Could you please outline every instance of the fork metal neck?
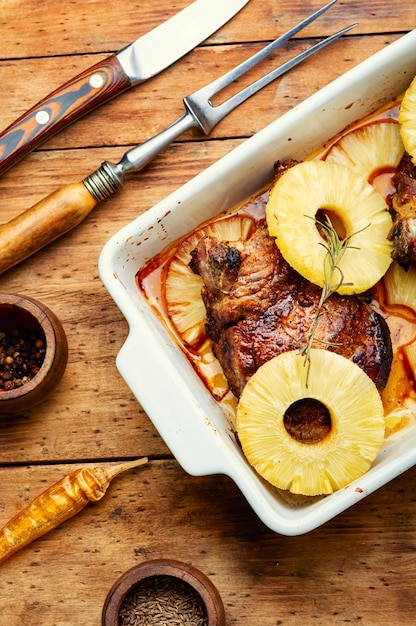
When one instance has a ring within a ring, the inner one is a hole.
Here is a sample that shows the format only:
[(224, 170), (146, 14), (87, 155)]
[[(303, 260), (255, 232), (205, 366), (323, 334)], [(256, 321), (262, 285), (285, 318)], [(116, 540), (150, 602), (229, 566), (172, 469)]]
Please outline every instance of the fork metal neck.
[(83, 180), (84, 185), (97, 201), (103, 201), (107, 199), (123, 186), (125, 175), (131, 171), (139, 171), (147, 165), (162, 151), (183, 133), (193, 127), (198, 126), (198, 123), (192, 114), (189, 110), (168, 127), (150, 139), (126, 152), (120, 161), (116, 164), (105, 161), (98, 169)]

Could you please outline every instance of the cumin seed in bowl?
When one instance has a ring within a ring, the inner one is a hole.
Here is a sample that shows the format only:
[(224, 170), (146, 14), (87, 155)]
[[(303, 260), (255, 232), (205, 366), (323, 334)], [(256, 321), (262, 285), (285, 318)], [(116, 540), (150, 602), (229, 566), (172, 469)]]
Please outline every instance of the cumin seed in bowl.
[(119, 620), (120, 626), (169, 626), (208, 626), (208, 618), (205, 606), (199, 593), (190, 585), (182, 580), (167, 575), (165, 576), (152, 576), (142, 581), (128, 594), (124, 600), (119, 613)]
[(105, 601), (102, 614), (102, 626), (225, 626), (225, 610), (220, 594), (211, 580), (202, 572), (192, 565), (171, 559), (155, 559), (133, 567), (122, 575), (112, 586)]

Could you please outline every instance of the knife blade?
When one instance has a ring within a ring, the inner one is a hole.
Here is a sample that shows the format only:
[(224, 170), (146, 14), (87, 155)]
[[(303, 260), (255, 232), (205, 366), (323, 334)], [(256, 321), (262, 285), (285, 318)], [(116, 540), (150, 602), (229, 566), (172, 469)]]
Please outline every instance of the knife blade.
[(196, 0), (190, 5), (157, 27), (118, 52), (90, 67), (52, 92), (20, 117), (0, 134), (0, 176), (22, 158), (56, 133), (105, 102), (161, 72), (206, 39), (222, 26), (247, 4), (249, 0)]

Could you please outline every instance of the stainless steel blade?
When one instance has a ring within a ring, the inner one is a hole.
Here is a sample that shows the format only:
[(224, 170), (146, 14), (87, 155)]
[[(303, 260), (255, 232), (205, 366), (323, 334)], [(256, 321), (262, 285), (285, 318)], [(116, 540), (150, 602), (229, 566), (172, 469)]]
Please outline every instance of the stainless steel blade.
[(165, 69), (206, 39), (236, 14), (250, 0), (197, 0), (177, 14), (119, 52), (104, 59), (56, 89), (21, 116), (0, 134), (0, 175), (19, 160), (53, 135), (95, 108)]
[(195, 2), (178, 13), (122, 50), (116, 55), (131, 83), (136, 84), (155, 75), (179, 59), (206, 39), (228, 21), (247, 4), (249, 0), (196, 0)]

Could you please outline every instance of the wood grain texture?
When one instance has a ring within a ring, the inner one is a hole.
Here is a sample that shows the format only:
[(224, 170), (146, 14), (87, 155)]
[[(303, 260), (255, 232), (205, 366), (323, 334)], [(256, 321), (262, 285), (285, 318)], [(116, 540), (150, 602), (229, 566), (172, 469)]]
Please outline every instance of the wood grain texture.
[[(161, 74), (127, 92), (94, 112), (94, 117), (87, 116), (54, 137), (42, 149), (48, 149), (90, 146), (125, 146), (141, 143), (168, 125), (183, 113), (182, 98), (218, 77), (262, 48), (265, 42), (211, 47), (203, 46)], [(340, 75), (396, 39), (398, 34), (370, 37), (350, 35), (314, 56), (262, 90), (219, 124), (212, 132), (209, 139), (251, 135)], [(0, 109), (0, 127), (6, 127), (43, 97), (97, 60), (104, 60), (104, 55), (96, 59), (90, 55), (72, 57), (48, 57), (41, 59), (17, 60), (0, 64), (0, 80), (4, 91), (10, 95), (7, 105)], [(231, 87), (218, 95), (219, 100), (233, 93), (309, 46), (310, 41), (293, 41), (285, 48), (275, 53)], [(201, 137), (195, 129), (184, 136), (185, 140)], [(15, 88), (15, 75), (23, 76), (18, 94)], [(332, 33), (339, 29), (339, 24), (335, 24)], [(246, 120), (243, 127), (241, 119)]]
[[(127, 323), (99, 279), (97, 264), (101, 248), (115, 232), (262, 128), (347, 70), (407, 32), (413, 26), (414, 6), (397, 1), (367, 0), (360, 2), (340, 2), (292, 43), (251, 74), (248, 81), (320, 37), (358, 20), (359, 26), (347, 36), (257, 94), (222, 122), (207, 140), (190, 131), (140, 174), (129, 177), (123, 190), (93, 210), (79, 226), (0, 277), (0, 290), (35, 297), (49, 306), (62, 320), (69, 342), (69, 362), (61, 383), (43, 404), (20, 415), (0, 419), (0, 525), (45, 488), (76, 467), (148, 456), (149, 465), (117, 477), (103, 500), (15, 555), (0, 567), (0, 616), (6, 626), (99, 626), (102, 605), (112, 583), (123, 571), (146, 559), (168, 557), (190, 562), (205, 572), (218, 587), (225, 605), (228, 626), (278, 626), (362, 624), (366, 626), (391, 626), (414, 623), (416, 604), (413, 591), (416, 545), (415, 496), (416, 472), (413, 468), (316, 531), (300, 537), (285, 538), (269, 531), (258, 519), (233, 483), (226, 476), (190, 477), (180, 467), (115, 368), (115, 358), (128, 333)], [(81, 180), (106, 160), (116, 162), (129, 147), (150, 137), (182, 114), (182, 98), (239, 62), (321, 5), (319, 1), (250, 0), (244, 11), (200, 47), (159, 76), (111, 101), (59, 134), (0, 178), (0, 222), (9, 220), (61, 186)], [(97, 0), (49, 1), (0, 0), (0, 82), (2, 86), (1, 129), (61, 84), (127, 44), (186, 5), (187, 0), (156, 4), (149, 0), (134, 3), (117, 0), (103, 4)]]
[[(206, 573), (218, 589), (224, 602), (228, 626), (264, 626), (314, 624), (333, 626), (348, 623), (359, 623), (368, 626), (392, 626), (399, 623), (412, 624), (416, 603), (413, 592), (414, 558), (416, 539), (414, 520), (414, 492), (416, 477), (414, 469), (395, 481), (394, 489), (388, 485), (316, 531), (303, 536), (290, 538), (273, 534), (257, 519), (235, 486), (225, 477), (190, 478), (171, 460), (150, 462), (147, 466), (127, 473), (114, 480), (103, 500), (86, 508), (77, 516), (27, 547), (3, 564), (0, 580), (0, 609), (5, 623), (29, 626), (73, 626), (81, 622), (99, 626), (102, 606), (112, 584), (127, 569), (146, 560), (168, 556), (192, 564)], [(1, 472), (3, 489), (0, 500), (1, 515), (10, 515), (70, 469), (68, 465), (10, 468)]]

